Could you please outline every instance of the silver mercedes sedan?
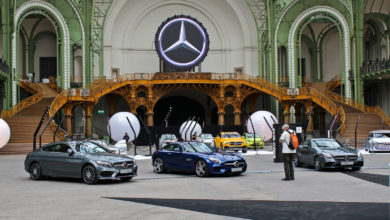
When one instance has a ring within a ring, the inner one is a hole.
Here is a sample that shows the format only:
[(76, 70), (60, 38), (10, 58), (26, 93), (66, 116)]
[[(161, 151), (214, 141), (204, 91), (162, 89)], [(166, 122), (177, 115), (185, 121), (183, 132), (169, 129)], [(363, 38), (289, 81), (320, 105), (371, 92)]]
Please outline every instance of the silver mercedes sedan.
[(24, 163), (26, 171), (29, 173), (32, 180), (38, 180), (46, 176), (55, 177), (61, 177), (80, 178), (87, 184), (96, 184), (100, 180), (115, 180), (128, 181), (137, 175), (137, 170), (138, 168), (134, 159), (124, 155), (117, 155), (110, 153), (103, 147), (92, 141), (67, 141), (63, 142), (56, 142), (48, 144), (32, 152), (27, 155)]

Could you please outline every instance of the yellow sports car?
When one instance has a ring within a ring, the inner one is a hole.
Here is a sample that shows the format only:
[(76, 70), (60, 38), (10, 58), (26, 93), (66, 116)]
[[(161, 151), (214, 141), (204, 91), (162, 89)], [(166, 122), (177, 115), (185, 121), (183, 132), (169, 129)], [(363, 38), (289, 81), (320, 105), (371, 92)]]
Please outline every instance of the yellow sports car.
[(239, 133), (235, 132), (220, 132), (218, 136), (215, 139), (215, 147), (216, 147), (222, 150), (242, 150), (242, 151), (244, 154), (247, 150), (247, 144), (244, 140)]

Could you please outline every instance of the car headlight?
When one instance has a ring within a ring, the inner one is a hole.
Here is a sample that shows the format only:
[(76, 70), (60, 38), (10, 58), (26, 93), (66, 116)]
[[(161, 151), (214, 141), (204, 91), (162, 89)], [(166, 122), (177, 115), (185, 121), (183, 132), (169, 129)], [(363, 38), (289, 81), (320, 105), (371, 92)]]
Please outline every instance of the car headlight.
[(361, 152), (359, 152), (358, 155), (358, 159), (361, 160), (363, 159), (363, 156)]
[(328, 159), (333, 159), (333, 156), (327, 153), (323, 153), (323, 156)]
[(218, 159), (214, 157), (209, 157), (209, 160), (214, 163), (219, 164), (223, 163), (221, 161), (221, 160)]
[(222, 143), (227, 144), (228, 144), (228, 141), (225, 141)]
[(112, 168), (112, 164), (108, 162), (102, 161), (96, 161), (97, 164), (101, 166), (106, 167)]

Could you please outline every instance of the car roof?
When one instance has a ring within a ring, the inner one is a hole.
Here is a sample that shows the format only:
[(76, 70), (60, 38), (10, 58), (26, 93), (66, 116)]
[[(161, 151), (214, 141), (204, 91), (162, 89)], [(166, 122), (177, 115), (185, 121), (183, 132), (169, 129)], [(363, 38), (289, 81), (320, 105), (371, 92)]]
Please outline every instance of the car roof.
[(311, 138), (313, 139), (309, 139), (312, 140), (337, 140), (333, 138)]
[(374, 130), (369, 133), (390, 133), (390, 130)]

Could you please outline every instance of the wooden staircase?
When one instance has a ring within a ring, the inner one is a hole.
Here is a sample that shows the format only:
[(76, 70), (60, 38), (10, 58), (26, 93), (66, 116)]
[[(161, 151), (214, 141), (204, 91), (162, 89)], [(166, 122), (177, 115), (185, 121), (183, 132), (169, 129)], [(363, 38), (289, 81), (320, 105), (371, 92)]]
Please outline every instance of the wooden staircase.
[(390, 128), (388, 123), (382, 120), (388, 120), (388, 117), (377, 107), (368, 107), (364, 105), (351, 100), (347, 99), (332, 91), (338, 86), (341, 85), (340, 77), (336, 77), (329, 81), (330, 82), (325, 82), (326, 84), (325, 88), (323, 87), (323, 83), (319, 83), (322, 90), (319, 90), (322, 92), (337, 104), (339, 104), (344, 110), (346, 118), (345, 125), (345, 129), (340, 138), (343, 141), (351, 145), (355, 145), (355, 130), (358, 118), (360, 117), (360, 119), (357, 131), (357, 146), (362, 147), (367, 138), (369, 132), (373, 130), (388, 129)]
[[(37, 84), (40, 88), (42, 92), (42, 100), (18, 112), (11, 117), (5, 119), (9, 126), (11, 130), (11, 137), (8, 144), (4, 147), (0, 149), (0, 154), (25, 154), (32, 151), (33, 135), (43, 114), (45, 110), (51, 103), (57, 94), (57, 93), (46, 84)], [(53, 138), (53, 133), (52, 128), (48, 127), (42, 136), (42, 144), (52, 142)], [(39, 134), (43, 129), (48, 119), (46, 119), (37, 135), (37, 146), (39, 146)]]

